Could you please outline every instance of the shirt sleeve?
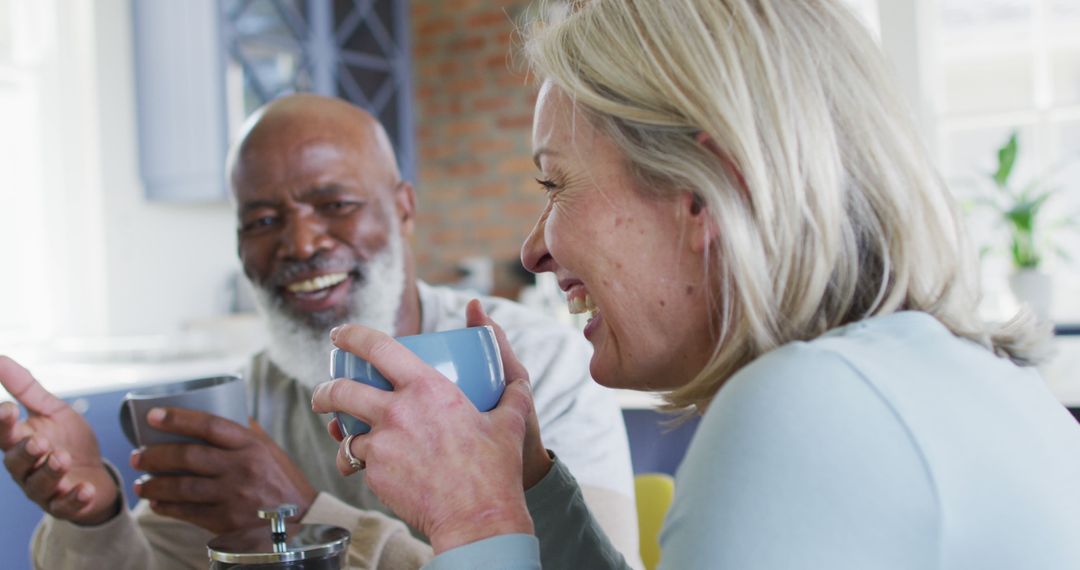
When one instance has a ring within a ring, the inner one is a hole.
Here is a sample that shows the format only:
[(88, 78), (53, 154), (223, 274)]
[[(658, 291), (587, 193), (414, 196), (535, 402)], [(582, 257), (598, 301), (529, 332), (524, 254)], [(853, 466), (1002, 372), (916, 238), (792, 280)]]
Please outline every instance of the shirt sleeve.
[[(573, 331), (553, 328), (539, 331), (531, 329), (515, 338), (515, 348), (531, 375), (534, 397), (544, 445), (558, 455), (565, 466), (580, 484), (585, 500), (596, 522), (633, 566), (640, 568), (637, 520), (628, 440), (621, 410), (611, 392), (595, 383), (587, 370), (592, 348)], [(541, 540), (540, 547), (545, 566), (551, 567), (548, 560), (562, 552), (565, 545)]]
[(378, 512), (356, 508), (325, 492), (320, 492), (302, 520), (302, 524), (328, 524), (348, 529), (352, 535), (347, 558), (349, 568), (375, 568), (389, 570), (419, 568), (434, 556), (429, 545), (412, 536), (404, 523)]
[(676, 495), (661, 535), (661, 569), (704, 568), (777, 569), (800, 568), (862, 569), (938, 568), (937, 499), (926, 459), (889, 400), (840, 355), (797, 342), (760, 358), (728, 381), (710, 404), (676, 478)]
[(424, 570), (472, 570), (480, 568), (487, 570), (540, 570), (539, 544), (535, 536), (524, 534), (510, 534), (497, 536), (475, 542), (444, 552), (424, 566)]
[(146, 568), (152, 568), (150, 548), (134, 521), (130, 511), (125, 507), (119, 515), (101, 525), (90, 527), (81, 526), (46, 515), (35, 530), (30, 543), (34, 570), (73, 570), (85, 568), (114, 568), (120, 570)]
[(551, 548), (543, 553), (543, 566), (554, 569), (585, 568), (596, 570), (629, 568), (621, 555), (607, 538), (586, 507), (580, 488), (561, 460), (557, 458), (553, 467), (541, 481), (526, 492), (526, 502), (535, 527), (536, 536), (518, 534), (497, 536), (452, 549), (437, 556), (425, 569), (432, 570), (460, 570), (480, 568), (492, 568), (502, 570), (532, 570), (541, 568), (541, 552), (544, 544), (559, 545), (559, 549)]
[[(113, 570), (160, 570), (205, 569), (209, 563), (205, 545), (211, 536), (209, 532), (188, 523), (158, 515), (152, 512), (145, 501), (140, 501), (132, 512), (124, 507), (117, 516), (103, 524), (95, 526), (82, 526), (46, 515), (35, 531), (30, 544), (34, 568), (38, 570), (73, 570), (91, 568), (109, 568)], [(105, 465), (119, 481), (120, 477), (112, 465)]]

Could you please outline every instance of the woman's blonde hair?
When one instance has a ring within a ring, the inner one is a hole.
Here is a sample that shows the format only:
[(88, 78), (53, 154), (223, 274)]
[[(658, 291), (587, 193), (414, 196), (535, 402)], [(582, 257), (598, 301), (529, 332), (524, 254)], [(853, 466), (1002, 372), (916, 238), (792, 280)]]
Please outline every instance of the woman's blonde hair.
[[(524, 53), (534, 74), (564, 90), (598, 129), (611, 137), (642, 184), (641, 191), (662, 195), (693, 191), (713, 218), (718, 235), (709, 258), (717, 341), (713, 356), (696, 378), (667, 395), (670, 406), (703, 408), (731, 375), (760, 355), (791, 341), (813, 339), (833, 328), (865, 318), (907, 309), (928, 312), (952, 331), (1020, 364), (1034, 363), (1046, 337), (1025, 312), (1004, 325), (986, 325), (975, 315), (979, 297), (977, 260), (970, 251), (956, 207), (919, 140), (873, 40), (849, 10), (835, 0), (584, 0), (571, 3), (570, 13), (557, 21), (537, 20), (525, 29)], [(712, 151), (696, 139), (702, 132), (717, 144)]]

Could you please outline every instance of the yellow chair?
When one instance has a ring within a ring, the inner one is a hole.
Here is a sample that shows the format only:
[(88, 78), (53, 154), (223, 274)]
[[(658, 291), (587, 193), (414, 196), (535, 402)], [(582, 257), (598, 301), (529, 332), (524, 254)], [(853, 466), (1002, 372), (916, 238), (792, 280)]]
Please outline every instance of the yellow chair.
[(653, 570), (657, 567), (661, 555), (659, 541), (659, 536), (665, 516), (672, 502), (674, 491), (674, 479), (669, 475), (657, 473), (647, 473), (635, 476), (635, 489), (639, 530), (639, 547), (641, 558), (647, 570)]

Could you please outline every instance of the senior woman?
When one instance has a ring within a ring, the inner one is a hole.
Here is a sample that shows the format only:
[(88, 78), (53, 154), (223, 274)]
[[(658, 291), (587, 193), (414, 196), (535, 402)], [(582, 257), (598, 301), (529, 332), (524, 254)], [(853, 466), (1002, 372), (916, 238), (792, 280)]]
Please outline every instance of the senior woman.
[[(705, 414), (677, 477), (677, 493), (661, 538), (663, 568), (1080, 568), (1080, 430), (1030, 367), (1045, 336), (1023, 317), (1004, 325), (986, 325), (976, 317), (976, 269), (954, 206), (907, 120), (871, 39), (839, 2), (828, 0), (591, 0), (576, 3), (565, 20), (531, 27), (525, 47), (534, 72), (543, 80), (534, 120), (533, 145), (548, 203), (521, 252), (529, 270), (554, 272), (573, 312), (592, 312), (583, 334), (593, 343), (592, 376), (603, 385), (665, 392), (669, 404)], [(319, 386), (312, 401), (316, 412), (345, 411), (372, 424), (371, 434), (349, 439), (337, 462), (343, 474), (365, 465), (368, 485), (397, 513), (429, 536), (437, 554), (432, 568), (536, 568), (538, 540), (564, 543), (562, 559), (543, 561), (550, 568), (622, 568), (623, 561), (591, 519), (571, 476), (540, 442), (524, 372), (504, 342), (502, 347), (509, 383), (499, 406), (488, 414), (476, 412), (459, 391), (390, 338), (368, 329), (349, 325), (331, 333), (335, 344), (370, 361), (395, 383), (394, 393), (340, 380)], [(474, 303), (471, 323), (490, 323)]]

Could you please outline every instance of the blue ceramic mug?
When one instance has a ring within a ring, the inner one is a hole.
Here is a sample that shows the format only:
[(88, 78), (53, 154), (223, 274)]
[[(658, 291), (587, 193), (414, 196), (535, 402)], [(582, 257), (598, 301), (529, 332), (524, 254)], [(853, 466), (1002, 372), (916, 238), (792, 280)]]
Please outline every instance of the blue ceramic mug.
[[(399, 342), (460, 388), (480, 412), (490, 411), (498, 402), (505, 387), (504, 370), (494, 330), (489, 326), (479, 326), (410, 336), (396, 337)], [(349, 378), (389, 392), (393, 389), (389, 381), (372, 365), (359, 357), (341, 349), (334, 349), (331, 353), (331, 378)], [(344, 413), (334, 413), (345, 436), (370, 432), (370, 425)]]

